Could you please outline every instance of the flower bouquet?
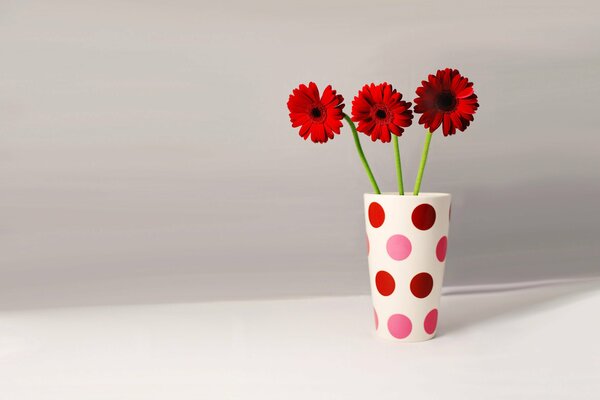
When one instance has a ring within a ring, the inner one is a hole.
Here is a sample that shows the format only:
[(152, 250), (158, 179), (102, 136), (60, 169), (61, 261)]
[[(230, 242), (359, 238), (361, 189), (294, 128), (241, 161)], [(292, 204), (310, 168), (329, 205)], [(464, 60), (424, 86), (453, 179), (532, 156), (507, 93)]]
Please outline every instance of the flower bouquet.
[[(351, 116), (343, 113), (344, 99), (329, 84), (321, 94), (316, 84), (312, 82), (294, 89), (287, 103), (292, 127), (299, 128), (300, 137), (319, 143), (325, 143), (339, 133), (344, 119), (351, 130), (358, 155), (373, 188), (373, 193), (364, 193), (364, 202), (369, 270), (376, 331), (378, 336), (398, 341), (411, 342), (431, 339), (436, 331), (448, 240), (451, 195), (446, 193), (421, 193), (420, 189), (433, 133), (440, 127), (444, 136), (454, 135), (457, 130), (463, 132), (470, 124), (479, 105), (472, 83), (455, 69), (446, 68), (428, 76), (416, 90), (415, 105), (401, 99), (403, 95), (387, 83), (364, 85), (352, 102)], [(396, 192), (381, 192), (361, 146), (358, 132), (368, 135), (372, 141), (393, 142), (393, 148), (398, 187)], [(413, 111), (421, 115), (418, 122), (426, 129), (423, 150), (413, 192), (405, 193), (398, 139), (412, 123)]]

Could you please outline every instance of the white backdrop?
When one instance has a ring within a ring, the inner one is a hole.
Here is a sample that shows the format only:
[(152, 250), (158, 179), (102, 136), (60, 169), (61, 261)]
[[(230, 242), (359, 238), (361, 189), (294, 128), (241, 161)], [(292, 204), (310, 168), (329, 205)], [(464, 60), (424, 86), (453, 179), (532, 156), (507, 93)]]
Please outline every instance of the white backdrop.
[[(599, 275), (599, 161), (600, 4), (590, 1), (395, 2), (391, 1), (168, 1), (4, 1), (0, 10), (0, 307), (13, 308), (64, 305), (152, 302), (367, 293), (368, 287), (361, 194), (371, 189), (357, 159), (348, 129), (325, 146), (304, 142), (290, 126), (285, 105), (289, 92), (300, 82), (332, 83), (346, 98), (347, 109), (362, 83), (388, 81), (412, 100), (419, 81), (439, 67), (457, 67), (474, 82), (481, 106), (469, 131), (450, 138), (435, 135), (422, 190), (452, 192), (454, 199), (446, 279), (446, 285), (489, 284)], [(373, 144), (363, 139), (365, 150), (383, 189), (393, 190), (395, 180), (391, 145)], [(407, 186), (414, 182), (424, 132), (415, 125), (400, 139)]]

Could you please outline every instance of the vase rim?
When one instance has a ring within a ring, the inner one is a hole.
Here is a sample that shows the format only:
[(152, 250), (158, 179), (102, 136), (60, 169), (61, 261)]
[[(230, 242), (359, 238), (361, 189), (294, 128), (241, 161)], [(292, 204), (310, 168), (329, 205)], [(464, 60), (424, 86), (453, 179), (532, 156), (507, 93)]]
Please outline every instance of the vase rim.
[(407, 192), (403, 195), (399, 195), (398, 192), (382, 192), (381, 194), (369, 193), (365, 193), (364, 196), (368, 196), (397, 197), (412, 197), (410, 198), (419, 197), (435, 198), (444, 197), (449, 197), (451, 193), (435, 192), (420, 192), (417, 196), (413, 195), (413, 192)]

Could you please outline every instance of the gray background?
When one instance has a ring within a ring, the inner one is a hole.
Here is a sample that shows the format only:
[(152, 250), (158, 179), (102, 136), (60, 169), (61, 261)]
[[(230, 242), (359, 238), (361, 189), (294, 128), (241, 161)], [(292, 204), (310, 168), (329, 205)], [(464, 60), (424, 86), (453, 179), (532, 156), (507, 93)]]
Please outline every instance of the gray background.
[[(452, 192), (454, 200), (446, 285), (492, 284), (599, 275), (599, 178), (600, 4), (593, 1), (454, 1), (450, 2), (346, 1), (129, 1), (2, 1), (0, 12), (0, 306), (11, 308), (90, 304), (156, 302), (368, 293), (361, 194), (370, 189), (347, 130), (324, 146), (302, 141), (290, 126), (285, 105), (289, 91), (300, 82), (332, 83), (349, 102), (363, 83), (389, 81), (411, 101), (419, 81), (438, 67), (455, 66), (474, 81), (481, 107), (467, 133), (448, 138), (435, 134), (423, 190)], [(391, 146), (364, 140), (365, 150), (382, 188), (393, 191), (395, 181)], [(407, 185), (413, 184), (424, 131), (414, 124), (400, 140)]]

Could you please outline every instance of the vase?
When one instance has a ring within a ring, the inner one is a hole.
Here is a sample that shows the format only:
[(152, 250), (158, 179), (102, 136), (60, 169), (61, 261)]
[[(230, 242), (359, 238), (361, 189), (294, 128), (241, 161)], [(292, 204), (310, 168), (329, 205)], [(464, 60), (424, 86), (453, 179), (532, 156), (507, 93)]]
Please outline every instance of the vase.
[(401, 196), (396, 193), (385, 193), (381, 194), (364, 194), (364, 200), (369, 272), (376, 336), (400, 342), (415, 342), (429, 340), (435, 336), (437, 326), (442, 285), (443, 281), (449, 228), (451, 196), (445, 193), (420, 193), (415, 197), (411, 192)]

